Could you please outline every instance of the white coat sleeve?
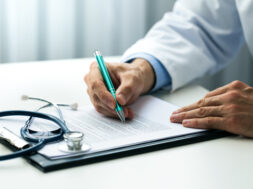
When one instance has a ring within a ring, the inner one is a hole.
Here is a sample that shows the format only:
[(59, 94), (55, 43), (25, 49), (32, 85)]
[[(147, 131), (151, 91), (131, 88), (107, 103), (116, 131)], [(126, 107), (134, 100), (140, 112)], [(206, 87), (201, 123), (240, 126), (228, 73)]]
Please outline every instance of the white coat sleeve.
[(173, 11), (166, 13), (162, 19), (153, 26), (143, 39), (140, 39), (125, 52), (122, 58), (125, 59), (130, 56), (137, 53), (146, 53), (151, 55), (160, 61), (171, 76), (171, 89), (174, 90), (207, 73), (214, 73), (222, 68), (234, 58), (243, 44), (244, 40), (242, 28), (234, 0), (178, 0), (175, 4)]

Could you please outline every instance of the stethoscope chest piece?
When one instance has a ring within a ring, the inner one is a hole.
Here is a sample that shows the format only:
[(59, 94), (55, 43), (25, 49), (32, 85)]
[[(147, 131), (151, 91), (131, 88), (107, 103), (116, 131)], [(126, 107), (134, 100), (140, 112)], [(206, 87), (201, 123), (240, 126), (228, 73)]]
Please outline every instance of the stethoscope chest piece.
[(65, 142), (66, 143), (61, 143), (59, 146), (59, 150), (62, 150), (60, 151), (70, 153), (77, 152), (84, 152), (89, 151), (91, 147), (83, 142), (84, 134), (81, 132), (75, 131), (71, 131), (69, 132), (68, 132), (63, 135)]

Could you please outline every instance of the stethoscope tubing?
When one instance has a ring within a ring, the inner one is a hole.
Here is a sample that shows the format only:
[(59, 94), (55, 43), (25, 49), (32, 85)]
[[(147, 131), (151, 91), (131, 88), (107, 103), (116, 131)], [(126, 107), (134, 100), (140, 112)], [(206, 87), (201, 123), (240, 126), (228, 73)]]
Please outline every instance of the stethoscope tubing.
[(51, 136), (47, 138), (36, 138), (31, 136), (27, 130), (27, 127), (23, 127), (20, 132), (21, 136), (27, 141), (35, 143), (33, 146), (21, 150), (8, 155), (0, 156), (0, 161), (11, 159), (30, 154), (30, 153), (38, 151), (40, 149), (48, 143), (53, 142), (55, 142), (61, 139), (62, 139), (63, 134), (69, 132), (69, 130), (66, 125), (65, 122), (62, 121), (58, 118), (52, 115), (47, 114), (45, 113), (28, 111), (20, 110), (13, 110), (9, 111), (4, 111), (0, 112), (0, 117), (19, 116), (29, 116), (43, 119), (51, 121), (58, 125), (61, 129), (61, 132), (53, 136)]
[[(66, 104), (55, 104), (43, 99), (38, 98), (40, 100), (42, 100), (48, 103), (48, 104), (45, 105), (37, 109), (35, 112), (38, 112), (43, 109), (46, 108), (53, 106), (57, 111), (59, 115), (62, 122), (64, 122), (65, 125), (66, 123), (63, 117), (61, 110), (60, 111), (59, 106), (70, 106)], [(29, 128), (32, 123), (34, 119), (35, 118), (31, 116), (26, 122), (25, 125), (26, 128)], [(37, 98), (32, 98), (32, 99), (36, 99)]]
[(44, 113), (38, 112), (29, 111), (21, 110), (12, 110), (8, 111), (4, 111), (0, 112), (0, 117), (18, 116), (26, 116), (35, 117), (51, 121), (58, 125), (58, 126), (62, 128), (64, 133), (67, 132), (69, 132), (69, 130), (65, 124), (65, 123), (55, 116)]

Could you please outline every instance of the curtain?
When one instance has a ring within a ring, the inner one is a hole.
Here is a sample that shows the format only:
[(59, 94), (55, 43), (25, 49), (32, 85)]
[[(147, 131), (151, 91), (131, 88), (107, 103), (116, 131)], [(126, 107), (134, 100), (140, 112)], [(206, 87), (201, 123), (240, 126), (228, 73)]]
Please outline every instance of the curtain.
[[(165, 12), (171, 10), (175, 1), (173, 0), (0, 0), (0, 63), (42, 60), (78, 58), (85, 57), (90, 57), (95, 49), (100, 49), (105, 56), (121, 55), (128, 47), (145, 34), (156, 21), (160, 19)], [(200, 79), (197, 82), (210, 89), (214, 88), (235, 79), (240, 79), (251, 84), (253, 79), (250, 73), (252, 59), (245, 47), (235, 62), (224, 71), (216, 75)], [(240, 72), (237, 70), (240, 66)]]
[(164, 12), (171, 9), (174, 1), (168, 0), (157, 0), (155, 1), (149, 0), (85, 0), (0, 0), (0, 62), (9, 62), (73, 58), (92, 56), (93, 49), (100, 49), (104, 55), (120, 55), (127, 48), (138, 39), (142, 37), (152, 25), (156, 21), (162, 16)]

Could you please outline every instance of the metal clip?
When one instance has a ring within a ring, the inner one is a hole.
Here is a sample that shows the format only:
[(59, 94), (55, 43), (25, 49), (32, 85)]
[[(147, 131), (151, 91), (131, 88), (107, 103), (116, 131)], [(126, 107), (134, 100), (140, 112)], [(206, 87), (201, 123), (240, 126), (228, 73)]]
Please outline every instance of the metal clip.
[(0, 128), (0, 139), (3, 139), (8, 142), (13, 146), (19, 149), (23, 149), (29, 147), (30, 145), (29, 143), (18, 136), (6, 128), (5, 127), (1, 127), (3, 128)]

